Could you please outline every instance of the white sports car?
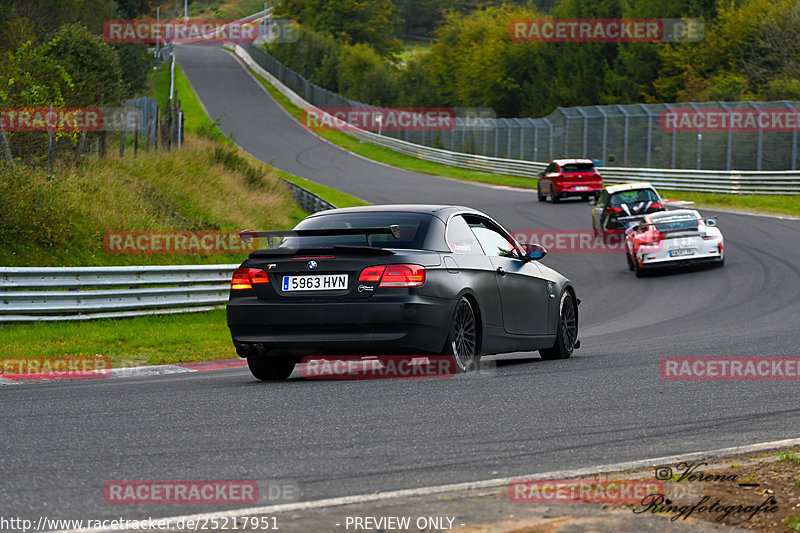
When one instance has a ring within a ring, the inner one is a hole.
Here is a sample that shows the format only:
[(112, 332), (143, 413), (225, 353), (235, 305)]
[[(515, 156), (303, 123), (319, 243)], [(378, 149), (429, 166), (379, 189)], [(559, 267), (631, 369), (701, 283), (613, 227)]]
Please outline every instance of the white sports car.
[(626, 230), (626, 251), (628, 267), (636, 273), (637, 277), (641, 277), (645, 270), (657, 267), (680, 266), (691, 264), (710, 262), (722, 266), (724, 262), (724, 252), (723, 237), (714, 219), (703, 219), (696, 210), (680, 209), (648, 214), (637, 224)]

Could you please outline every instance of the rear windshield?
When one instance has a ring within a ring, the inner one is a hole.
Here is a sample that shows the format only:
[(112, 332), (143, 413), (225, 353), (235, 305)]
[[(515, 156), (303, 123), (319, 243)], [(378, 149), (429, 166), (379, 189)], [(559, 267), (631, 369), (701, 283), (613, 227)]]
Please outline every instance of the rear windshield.
[(697, 230), (698, 226), (698, 219), (691, 216), (681, 215), (683, 216), (661, 217), (653, 219), (653, 223), (658, 231), (663, 233), (668, 232), (693, 230)]
[(590, 163), (568, 163), (561, 166), (561, 172), (591, 172), (595, 170), (594, 164)]
[(658, 198), (654, 191), (650, 189), (642, 189), (638, 190), (633, 190), (617, 192), (611, 196), (609, 204), (612, 206), (619, 206), (625, 204), (631, 204), (641, 202), (657, 202)]
[[(374, 212), (370, 213), (346, 213), (317, 216), (300, 222), (294, 229), (388, 228), (395, 224), (400, 227), (399, 239), (390, 234), (376, 234), (370, 236), (371, 246), (381, 248), (418, 249), (422, 248), (431, 220), (431, 215), (414, 213), (403, 213)], [(291, 237), (284, 240), (281, 245), (289, 245), (299, 247), (328, 247), (340, 245), (349, 246), (367, 246), (366, 238), (362, 235), (341, 235), (343, 236), (305, 237)]]

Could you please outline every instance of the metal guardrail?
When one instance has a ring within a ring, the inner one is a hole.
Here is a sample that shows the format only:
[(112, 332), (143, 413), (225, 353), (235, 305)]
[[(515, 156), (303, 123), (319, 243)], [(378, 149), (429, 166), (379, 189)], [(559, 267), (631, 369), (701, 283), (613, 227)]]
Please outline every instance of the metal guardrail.
[(605, 183), (611, 184), (635, 181), (644, 181), (652, 183), (657, 188), (698, 192), (709, 192), (735, 194), (786, 194), (793, 195), (800, 194), (800, 172), (788, 171), (761, 172), (757, 171), (714, 171), (658, 169), (640, 169), (601, 167), (600, 172)]
[[(650, 181), (654, 185), (665, 189), (704, 192), (715, 192), (735, 194), (800, 194), (800, 171), (735, 171), (685, 170), (615, 167), (601, 167), (600, 171), (605, 182), (610, 184), (631, 181)], [(343, 131), (360, 140), (388, 148), (410, 156), (455, 167), (534, 178), (546, 167), (547, 163), (527, 160), (510, 159), (456, 152), (421, 145), (352, 127)], [(301, 108), (316, 108), (293, 91), (255, 60), (243, 46), (237, 44), (234, 49), (236, 55), (253, 70), (266, 79), (295, 105)]]
[(210, 310), (227, 302), (232, 274), (238, 264), (219, 265), (135, 266), (107, 267), (0, 267), (0, 322), (82, 320)]
[(310, 213), (317, 213), (315, 212), (336, 208), (336, 206), (304, 188), (287, 180), (283, 180), (289, 188), (295, 202), (304, 210)]
[[(228, 302), (231, 275), (239, 264), (218, 265), (132, 266), (108, 267), (0, 267), (0, 322), (60, 321), (126, 317), (159, 314), (208, 311)], [(285, 180), (295, 201), (307, 212), (316, 212), (336, 207), (304, 188)]]

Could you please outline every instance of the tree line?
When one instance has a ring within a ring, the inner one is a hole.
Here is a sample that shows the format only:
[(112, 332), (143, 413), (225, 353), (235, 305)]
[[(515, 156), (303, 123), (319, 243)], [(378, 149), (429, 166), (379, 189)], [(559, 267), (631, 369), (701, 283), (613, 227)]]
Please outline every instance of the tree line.
[[(317, 84), (349, 98), (376, 105), (492, 107), (499, 117), (544, 116), (560, 106), (649, 103), (691, 101), (800, 100), (800, 4), (795, 0), (551, 0), (519, 3), (429, 0), (281, 0), (277, 12), (302, 24), (298, 42), (268, 45), (267, 50), (279, 60)], [(545, 18), (693, 18), (702, 21), (705, 33), (699, 42), (650, 43), (646, 42), (613, 43), (515, 42), (509, 36), (510, 20)], [(410, 34), (436, 37), (428, 52), (403, 59), (399, 37)]]
[[(105, 20), (150, 15), (154, 8), (154, 0), (40, 0), (33, 2), (22, 0), (8, 0), (0, 6), (0, 108), (88, 107), (117, 106), (145, 90), (148, 73), (154, 63), (144, 44), (109, 44), (101, 37)], [(35, 161), (42, 156), (48, 138), (33, 132), (7, 132), (15, 157)], [(77, 143), (77, 135), (60, 135), (60, 143)]]

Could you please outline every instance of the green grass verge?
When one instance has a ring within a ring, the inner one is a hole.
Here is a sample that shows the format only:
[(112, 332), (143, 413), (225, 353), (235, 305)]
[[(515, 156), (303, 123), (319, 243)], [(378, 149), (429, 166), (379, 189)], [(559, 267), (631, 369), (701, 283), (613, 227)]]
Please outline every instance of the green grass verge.
[[(209, 117), (193, 90), (190, 83), (178, 65), (175, 65), (175, 88), (178, 92), (186, 118), (186, 130), (219, 141), (234, 145), (233, 141), (220, 130), (216, 122)], [(284, 179), (301, 186), (325, 200), (338, 207), (347, 207), (369, 205), (369, 203), (350, 195), (280, 170), (269, 168)], [(170, 79), (169, 65), (165, 65), (155, 71), (152, 77), (151, 87), (160, 106), (167, 102)], [(239, 149), (239, 155), (244, 157), (255, 165), (265, 165), (260, 161)], [(223, 47), (230, 52), (228, 47)]]
[[(321, 137), (350, 151), (373, 160), (408, 170), (461, 180), (531, 189), (536, 189), (537, 179), (500, 174), (488, 173), (452, 167), (415, 158), (378, 146), (362, 142), (342, 132), (336, 131), (318, 131)], [(739, 195), (662, 190), (663, 195), (668, 198), (677, 200), (692, 201), (699, 207), (726, 209), (747, 212), (757, 212), (790, 215), (800, 215), (800, 195)], [(302, 110), (293, 104), (264, 78), (251, 70), (253, 74), (276, 101), (296, 119), (302, 121)]]
[(0, 264), (4, 266), (89, 266), (167, 264), (238, 263), (247, 256), (231, 247), (208, 254), (156, 253), (129, 253), (136, 251), (133, 242), (125, 249), (106, 247), (105, 235), (116, 235), (123, 240), (127, 231), (152, 231), (167, 234), (176, 230), (235, 232), (245, 228), (289, 229), (307, 215), (293, 201), (281, 178), (270, 168), (260, 163), (252, 164), (239, 156), (234, 148), (189, 134), (183, 147), (169, 152), (162, 150), (138, 157), (128, 154), (123, 158), (112, 156), (102, 159), (92, 156), (79, 166), (59, 168), (52, 174), (33, 168), (0, 169)]
[[(176, 62), (175, 69), (175, 79), (174, 88), (180, 101), (186, 122), (184, 128), (186, 132), (191, 132), (218, 142), (229, 144), (231, 142), (211, 119), (205, 111), (199, 100), (194, 92), (188, 79)], [(165, 109), (169, 98), (170, 80), (170, 63), (165, 63), (152, 73), (151, 81), (152, 94), (161, 109)]]
[(300, 186), (322, 198), (339, 208), (370, 205), (369, 203), (360, 199), (337, 190), (316, 183), (290, 174), (279, 170), (274, 170), (277, 174), (287, 180)]
[(0, 328), (0, 357), (9, 359), (27, 357), (51, 356), (55, 357), (104, 355), (110, 359), (113, 368), (144, 365), (156, 365), (232, 358), (237, 357), (227, 328), (224, 309), (206, 312), (73, 322), (17, 324)]

